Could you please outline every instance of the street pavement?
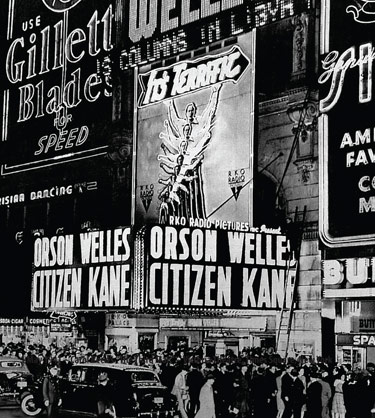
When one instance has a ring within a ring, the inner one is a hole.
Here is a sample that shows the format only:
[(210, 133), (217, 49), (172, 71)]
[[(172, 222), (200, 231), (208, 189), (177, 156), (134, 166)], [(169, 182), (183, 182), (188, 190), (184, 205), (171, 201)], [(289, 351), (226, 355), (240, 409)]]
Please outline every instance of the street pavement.
[[(29, 418), (24, 414), (23, 414), (19, 407), (0, 407), (0, 418)], [(73, 415), (68, 416), (60, 414), (59, 413), (59, 418), (73, 418)], [(46, 418), (46, 414), (44, 411), (42, 414), (37, 416), (39, 418)]]
[(26, 417), (22, 412), (19, 407), (7, 408), (0, 407), (0, 418), (26, 418)]

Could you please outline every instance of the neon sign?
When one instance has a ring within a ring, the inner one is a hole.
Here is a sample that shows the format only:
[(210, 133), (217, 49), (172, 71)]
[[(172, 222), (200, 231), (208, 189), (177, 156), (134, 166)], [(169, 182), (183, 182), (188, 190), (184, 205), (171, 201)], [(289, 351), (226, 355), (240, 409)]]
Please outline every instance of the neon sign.
[(123, 41), (124, 46), (120, 53), (120, 68), (124, 70), (131, 67), (162, 59), (204, 46), (217, 41), (248, 32), (254, 28), (263, 26), (308, 10), (311, 6), (311, 0), (273, 0), (269, 1), (261, 0), (256, 1), (246, 0), (221, 0), (214, 2), (206, 0), (201, 0), (194, 6), (190, 0), (165, 1), (151, 0), (131, 0), (129, 7), (129, 24), (123, 31), (126, 35)]
[[(365, 24), (374, 23), (375, 21), (375, 6), (373, 0), (359, 0), (359, 3), (357, 0), (357, 4), (352, 4), (346, 8), (346, 12), (350, 14), (351, 13), (353, 18), (357, 23), (361, 23)], [(359, 4), (362, 3), (362, 5)]]
[(375, 50), (371, 43), (366, 44), (360, 45), (358, 59), (356, 55), (355, 47), (351, 47), (345, 51), (340, 56), (338, 51), (331, 51), (322, 61), (322, 67), (323, 71), (318, 80), (321, 85), (331, 80), (331, 85), (328, 95), (320, 101), (320, 111), (327, 112), (332, 109), (339, 99), (343, 89), (346, 75), (349, 70), (358, 68), (358, 99), (360, 103), (365, 103), (372, 100), (372, 64), (375, 57)]
[[(364, 23), (365, 12), (369, 18), (370, 9), (375, 7), (375, 2), (356, 2), (356, 7), (353, 6), (353, 0), (324, 0), (322, 4), (321, 38), (320, 107), (322, 114), (319, 121), (319, 146), (321, 159), (319, 179), (320, 235), (322, 241), (326, 246), (335, 248), (371, 245), (375, 244), (375, 229), (374, 225), (375, 207), (375, 182), (373, 178), (373, 167), (375, 163), (375, 125), (373, 119), (375, 108), (374, 98), (373, 65), (375, 53), (373, 25)], [(361, 7), (360, 14), (354, 15), (355, 8)], [(345, 186), (345, 193), (341, 192)], [(347, 34), (344, 38), (342, 32)]]
[(63, 12), (72, 8), (76, 6), (81, 0), (42, 0), (43, 2), (46, 6), (47, 7), (53, 11), (58, 12)]
[[(99, 138), (95, 125), (96, 120), (87, 114), (83, 116), (81, 108), (86, 108), (96, 114), (106, 99), (110, 101), (112, 85), (109, 53), (113, 49), (112, 39), (113, 11), (110, 2), (98, 2), (98, 9), (82, 8), (80, 0), (44, 0), (37, 9), (38, 14), (31, 15), (17, 4), (17, 0), (9, 0), (8, 43), (5, 55), (5, 74), (6, 88), (3, 97), (3, 131), (2, 140), (5, 144), (5, 163), (3, 173), (26, 170), (67, 161), (73, 159), (79, 153), (80, 158), (93, 155), (104, 150), (105, 144), (104, 137)], [(24, 137), (27, 130), (27, 146), (20, 146), (20, 139)]]

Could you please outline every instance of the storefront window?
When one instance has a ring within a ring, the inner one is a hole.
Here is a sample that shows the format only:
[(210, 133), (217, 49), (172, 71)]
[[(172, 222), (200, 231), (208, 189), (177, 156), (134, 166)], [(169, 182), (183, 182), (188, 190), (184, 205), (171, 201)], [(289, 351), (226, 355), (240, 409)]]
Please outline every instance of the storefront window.
[(151, 351), (154, 350), (154, 342), (155, 334), (139, 334), (138, 339), (138, 346), (141, 351), (145, 351), (147, 350)]
[(175, 350), (184, 351), (187, 347), (188, 349), (189, 342), (188, 337), (174, 336), (172, 336), (168, 338), (168, 351), (171, 350)]
[(233, 342), (231, 343), (227, 342), (226, 345), (226, 355), (233, 355), (238, 356), (239, 354), (239, 346), (238, 342)]
[(366, 353), (365, 348), (361, 347), (343, 346), (337, 346), (337, 362), (340, 364), (350, 364), (354, 370), (355, 368), (365, 369), (366, 360), (365, 355)]

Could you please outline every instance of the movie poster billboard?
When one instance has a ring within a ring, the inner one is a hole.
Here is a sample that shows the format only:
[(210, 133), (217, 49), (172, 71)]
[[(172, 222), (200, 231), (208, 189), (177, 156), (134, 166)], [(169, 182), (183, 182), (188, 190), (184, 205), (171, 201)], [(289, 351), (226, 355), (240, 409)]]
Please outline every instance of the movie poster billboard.
[(110, 53), (113, 47), (114, 11), (110, 0), (40, 0), (36, 1), (20, 0), (5, 0), (1, 6), (7, 11), (1, 15), (1, 43), (2, 47), (1, 70), (1, 98), (2, 118), (1, 149), (2, 174), (9, 174), (103, 154), (107, 146), (112, 112)]
[(228, 220), (252, 223), (252, 197), (254, 120), (254, 60), (255, 32), (238, 37), (237, 44), (177, 62), (171, 65), (152, 69), (146, 66), (140, 70), (137, 79), (137, 123), (135, 137), (136, 156), (134, 164), (136, 171), (134, 189), (135, 223), (169, 223), (172, 217), (176, 223), (202, 225), (203, 221)]
[(319, 78), (320, 88), (320, 110), (322, 114), (320, 118), (320, 233), (323, 243), (330, 247), (373, 245), (375, 241), (375, 180), (374, 116), (375, 108), (374, 95), (373, 70), (375, 31), (375, 3), (368, 1), (342, 0), (323, 0), (322, 5), (321, 69)]
[(136, 243), (135, 262), (138, 267), (135, 270), (135, 287), (142, 288), (134, 302), (134, 307), (168, 311), (189, 310), (244, 310), (265, 309), (278, 310), (284, 307), (290, 307), (292, 290), (296, 272), (296, 261), (292, 258), (288, 238), (277, 229), (268, 229), (261, 232), (259, 228), (251, 228), (245, 232), (230, 228), (222, 229), (219, 222), (210, 229), (156, 225), (148, 227), (137, 236)]
[(131, 257), (132, 251), (131, 228), (126, 227), (110, 230), (95, 230), (81, 233), (77, 235), (58, 235), (50, 237), (39, 237), (34, 241), (32, 287), (32, 300), (31, 307), (33, 311), (48, 311), (52, 312), (86, 310), (129, 309), (131, 305), (132, 294), (131, 281)]

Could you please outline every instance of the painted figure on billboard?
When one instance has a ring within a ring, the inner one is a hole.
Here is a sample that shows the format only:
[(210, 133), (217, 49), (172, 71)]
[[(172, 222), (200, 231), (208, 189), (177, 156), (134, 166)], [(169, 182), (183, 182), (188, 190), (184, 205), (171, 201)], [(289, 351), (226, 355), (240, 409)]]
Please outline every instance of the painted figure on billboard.
[(184, 119), (179, 115), (175, 100), (167, 101), (168, 111), (168, 119), (164, 121), (165, 131), (160, 133), (162, 154), (157, 157), (160, 162), (160, 167), (169, 177), (165, 178), (159, 175), (159, 183), (165, 186), (158, 195), (161, 202), (159, 210), (159, 223), (165, 223), (169, 216), (180, 216), (202, 219), (206, 219), (205, 198), (202, 175), (202, 165), (205, 151), (211, 143), (215, 117), (217, 108), (221, 83), (212, 87), (209, 102), (201, 115), (197, 115), (197, 105), (193, 102), (186, 104)]

